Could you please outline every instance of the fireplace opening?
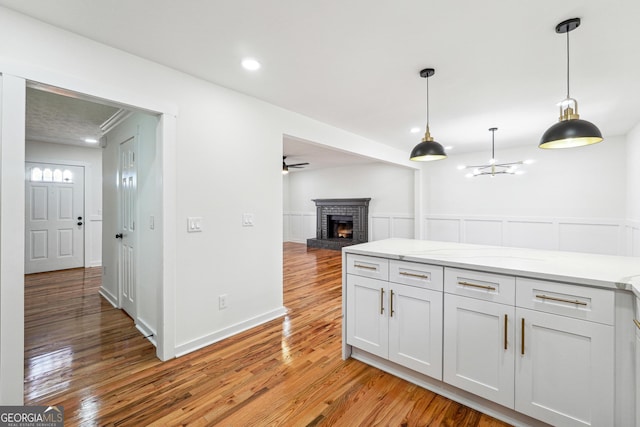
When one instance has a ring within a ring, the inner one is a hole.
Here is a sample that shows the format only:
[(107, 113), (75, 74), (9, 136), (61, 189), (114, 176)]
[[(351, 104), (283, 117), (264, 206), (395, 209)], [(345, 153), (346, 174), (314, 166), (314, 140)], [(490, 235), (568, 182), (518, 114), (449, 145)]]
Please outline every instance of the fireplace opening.
[(353, 239), (353, 217), (344, 215), (327, 215), (327, 230), (328, 238), (341, 239)]

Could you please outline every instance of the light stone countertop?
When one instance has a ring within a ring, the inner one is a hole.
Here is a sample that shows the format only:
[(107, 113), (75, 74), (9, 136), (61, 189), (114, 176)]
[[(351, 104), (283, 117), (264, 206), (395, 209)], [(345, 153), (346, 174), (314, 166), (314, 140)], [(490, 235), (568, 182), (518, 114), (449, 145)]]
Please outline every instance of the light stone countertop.
[(571, 252), (489, 246), (420, 240), (393, 238), (344, 247), (343, 253), (377, 256), (386, 258), (498, 273), (547, 280), (631, 291), (640, 299), (640, 257), (628, 257)]

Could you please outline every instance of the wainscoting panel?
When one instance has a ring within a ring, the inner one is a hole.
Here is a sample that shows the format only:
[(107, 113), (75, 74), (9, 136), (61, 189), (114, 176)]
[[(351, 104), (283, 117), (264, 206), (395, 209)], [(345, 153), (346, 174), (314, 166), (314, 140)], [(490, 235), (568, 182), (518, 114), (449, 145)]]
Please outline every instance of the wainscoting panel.
[(583, 252), (616, 255), (620, 254), (621, 238), (621, 225), (611, 224), (577, 223), (569, 223), (561, 222), (559, 225), (559, 249), (565, 251)]
[(371, 214), (371, 221), (369, 241), (380, 240), (388, 238), (414, 238), (414, 220), (413, 216), (392, 214)]
[(628, 251), (631, 256), (636, 256), (640, 257), (640, 222), (630, 222), (627, 228), (627, 233), (629, 237), (628, 239), (629, 243), (629, 247)]
[[(424, 217), (424, 234), (423, 239), (499, 246), (571, 251), (591, 253), (640, 257), (640, 221), (621, 221), (603, 219), (549, 218), (479, 217), (462, 217), (450, 215), (435, 215)], [(370, 214), (370, 241), (388, 238), (413, 238), (414, 228), (413, 216), (381, 213)], [(283, 216), (283, 241), (306, 243), (307, 238), (315, 236), (316, 217), (314, 212), (285, 212)]]
[(425, 229), (429, 240), (453, 242), (461, 242), (461, 226), (462, 220), (455, 218), (450, 219), (444, 218), (430, 218), (426, 220)]
[(504, 246), (512, 247), (521, 247), (548, 250), (554, 250), (558, 247), (557, 236), (557, 232), (553, 222), (545, 222), (523, 221), (513, 220), (515, 221), (505, 221), (506, 229), (505, 227)]
[(548, 250), (557, 250), (628, 256), (640, 256), (640, 223), (636, 221), (585, 218), (475, 217), (465, 217), (453, 215), (433, 215), (425, 217), (424, 239), (512, 247), (518, 247)]
[(503, 244), (503, 222), (499, 220), (469, 219), (464, 222), (464, 234), (466, 243), (499, 246)]
[(392, 233), (391, 228), (392, 230), (391, 220), (389, 217), (373, 216), (372, 215), (370, 223), (370, 241), (378, 240), (382, 240), (391, 237)]
[(316, 234), (316, 217), (315, 213), (285, 212), (283, 215), (283, 241), (286, 241), (298, 243), (306, 243), (307, 238), (313, 238)]
[(415, 227), (414, 216), (392, 216), (392, 236), (398, 238), (414, 238)]

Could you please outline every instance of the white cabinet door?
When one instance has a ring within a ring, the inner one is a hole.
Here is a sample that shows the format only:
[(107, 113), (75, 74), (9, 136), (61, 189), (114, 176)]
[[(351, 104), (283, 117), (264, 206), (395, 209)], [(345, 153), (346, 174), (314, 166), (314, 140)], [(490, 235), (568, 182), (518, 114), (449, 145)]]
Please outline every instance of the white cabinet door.
[[(517, 316), (516, 337), (518, 348), (516, 359), (516, 389), (515, 410), (554, 425), (571, 426), (612, 426), (614, 421), (614, 331), (612, 326), (525, 309), (519, 308), (515, 311)], [(522, 345), (524, 332), (524, 348)]]
[(388, 358), (388, 304), (386, 300), (389, 282), (348, 274), (347, 279), (347, 311), (346, 315), (347, 329), (347, 344), (352, 345), (366, 351), (384, 358)]
[(514, 407), (514, 319), (515, 307), (456, 295), (444, 294), (444, 345), (443, 378), (445, 382), (510, 408)]
[(392, 284), (389, 294), (389, 359), (409, 368), (440, 380), (442, 379), (442, 292), (398, 284)]

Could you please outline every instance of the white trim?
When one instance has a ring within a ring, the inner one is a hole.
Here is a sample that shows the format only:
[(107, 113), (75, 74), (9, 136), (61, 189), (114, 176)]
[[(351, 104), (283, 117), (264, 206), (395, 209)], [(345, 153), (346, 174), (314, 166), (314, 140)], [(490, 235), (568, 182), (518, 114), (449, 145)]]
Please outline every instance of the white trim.
[(287, 314), (287, 310), (284, 306), (280, 308), (270, 311), (261, 315), (236, 324), (218, 331), (180, 345), (176, 346), (176, 356), (178, 357), (194, 351), (235, 335), (242, 332), (258, 326), (281, 317)]
[(0, 405), (22, 405), (24, 401), (24, 274), (25, 238), (25, 119), (26, 85), (24, 79), (4, 74), (0, 78), (0, 276)]
[(161, 204), (162, 208), (162, 264), (161, 287), (157, 296), (158, 311), (157, 334), (157, 355), (160, 360), (165, 361), (176, 356), (176, 303), (177, 251), (177, 210), (177, 168), (175, 160), (177, 156), (177, 121), (175, 115), (162, 114), (158, 125), (156, 137), (157, 151), (161, 156), (161, 169), (158, 186), (162, 186)]
[(117, 296), (116, 296), (111, 293), (105, 288), (101, 286), (99, 290), (99, 294), (109, 302), (114, 308), (119, 309)]
[[(101, 100), (108, 101), (151, 113), (160, 115), (157, 138), (162, 159), (161, 179), (159, 183), (162, 187), (163, 232), (162, 253), (162, 282), (158, 294), (158, 303), (161, 309), (158, 313), (158, 338), (157, 355), (162, 361), (175, 357), (175, 296), (177, 261), (175, 249), (177, 240), (175, 226), (176, 222), (176, 137), (176, 119), (178, 111), (177, 105), (148, 97), (134, 91), (122, 89), (112, 86), (107, 82), (93, 80), (89, 81), (36, 66), (21, 63), (9, 62), (4, 58), (0, 63), (0, 72), (4, 76), (13, 75), (23, 79), (71, 91)], [(22, 123), (22, 139), (14, 141), (14, 148), (25, 153), (24, 122), (24, 106), (17, 108), (13, 105), (7, 105), (8, 109), (21, 112), (22, 118), (18, 123)], [(5, 184), (22, 189), (22, 195), (12, 201), (24, 205), (24, 153), (22, 156), (20, 182), (8, 182)], [(0, 244), (11, 242), (13, 246), (22, 244), (21, 249), (22, 264), (24, 264), (24, 225), (19, 229), (23, 236), (19, 239), (8, 239), (7, 234), (2, 234)], [(9, 324), (24, 324), (24, 313), (21, 318), (11, 318)], [(18, 224), (24, 224), (24, 213), (20, 221), (11, 223), (14, 228)], [(23, 360), (23, 343), (20, 348), (20, 360)], [(23, 104), (26, 84), (23, 80)], [(20, 388), (23, 389), (23, 378), (20, 378)], [(0, 394), (0, 399), (4, 404), (4, 397)], [(5, 178), (4, 169), (1, 176)]]
[(147, 323), (140, 319), (138, 319), (135, 326), (145, 338), (149, 340), (154, 346), (155, 347), (157, 347), (156, 334), (156, 333)]
[(78, 93), (102, 100), (115, 103), (156, 114), (166, 114), (174, 116), (178, 116), (178, 109), (176, 105), (147, 97), (129, 90), (122, 90), (102, 81), (80, 79), (71, 75), (58, 73), (50, 69), (22, 63), (9, 62), (4, 58), (0, 62), (0, 72), (5, 75), (19, 76), (29, 81)]

